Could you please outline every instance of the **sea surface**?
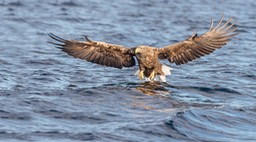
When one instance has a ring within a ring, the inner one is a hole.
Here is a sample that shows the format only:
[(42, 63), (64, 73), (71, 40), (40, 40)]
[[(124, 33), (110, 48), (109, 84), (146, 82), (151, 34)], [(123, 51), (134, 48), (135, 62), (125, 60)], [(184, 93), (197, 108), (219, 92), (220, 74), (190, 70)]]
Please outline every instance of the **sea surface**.
[[(256, 0), (216, 0), (212, 1), (202, 0), (190, 0), (186, 1), (176, 0), (53, 0), (49, 1), (39, 0), (0, 0), (0, 7), (0, 141), (7, 142), (25, 142), (29, 141), (48, 142), (77, 142), (81, 141), (110, 142), (144, 142), (148, 141), (159, 142), (256, 142), (256, 136)], [(206, 32), (210, 25), (210, 17), (214, 17), (215, 23), (221, 18), (223, 12), (225, 21), (231, 16), (238, 29), (239, 35), (235, 37), (223, 48), (210, 55), (201, 58), (187, 64), (178, 66), (165, 61), (162, 62), (174, 68), (172, 75), (167, 77), (167, 83), (150, 83), (139, 80), (134, 74), (139, 66), (118, 69), (96, 65), (88, 62), (70, 57), (49, 43), (52, 39), (48, 36), (49, 32), (68, 39), (84, 40), (83, 36), (87, 35), (90, 39), (133, 47), (140, 45), (147, 45), (161, 47), (181, 41), (189, 37), (195, 30), (199, 35)]]

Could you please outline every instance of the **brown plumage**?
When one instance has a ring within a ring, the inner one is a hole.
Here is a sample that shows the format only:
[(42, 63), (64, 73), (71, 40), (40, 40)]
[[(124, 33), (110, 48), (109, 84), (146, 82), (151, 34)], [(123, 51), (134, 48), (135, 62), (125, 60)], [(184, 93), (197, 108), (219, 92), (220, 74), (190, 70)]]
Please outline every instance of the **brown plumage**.
[(223, 22), (223, 15), (218, 24), (213, 28), (213, 21), (211, 18), (211, 25), (208, 31), (200, 36), (195, 33), (187, 39), (178, 43), (166, 46), (162, 48), (158, 48), (147, 46), (138, 46), (134, 48), (129, 48), (124, 46), (90, 40), (85, 36), (86, 41), (67, 40), (50, 33), (49, 36), (60, 43), (50, 42), (56, 45), (68, 54), (76, 58), (79, 58), (94, 63), (98, 64), (117, 68), (130, 67), (135, 66), (135, 61), (134, 57), (138, 60), (139, 68), (140, 68), (139, 77), (144, 80), (144, 76), (152, 80), (154, 79), (156, 75), (165, 76), (167, 73), (163, 70), (163, 66), (158, 59), (167, 59), (171, 63), (176, 63), (177, 65), (184, 64), (188, 62), (209, 54), (225, 45), (230, 41), (232, 37), (238, 34), (234, 25), (229, 22), (233, 19), (229, 18), (226, 22)]
[(234, 24), (230, 24), (231, 18), (228, 19), (227, 22), (222, 25), (223, 17), (222, 17), (218, 24), (213, 29), (213, 19), (211, 19), (211, 26), (207, 32), (200, 36), (199, 36), (195, 33), (189, 38), (187, 40), (171, 45), (169, 45), (163, 48), (159, 49), (159, 54), (161, 59), (168, 59), (170, 63), (174, 63), (174, 62), (178, 65), (183, 64), (201, 57), (202, 56), (207, 55), (211, 53), (215, 50), (220, 48), (227, 44), (227, 42), (231, 40), (231, 37), (237, 35), (236, 28), (233, 28)]
[(56, 45), (68, 54), (76, 58), (78, 58), (89, 61), (90, 62), (102, 65), (113, 67), (120, 68), (120, 69), (124, 67), (130, 67), (135, 65), (135, 61), (133, 57), (134, 53), (132, 49), (119, 45), (115, 45), (103, 42), (98, 42), (89, 40), (85, 35), (85, 37), (87, 41), (85, 42), (78, 41), (72, 40), (67, 40), (59, 37), (51, 33), (50, 32), (49, 36), (60, 43), (55, 43), (51, 42), (51, 43)]

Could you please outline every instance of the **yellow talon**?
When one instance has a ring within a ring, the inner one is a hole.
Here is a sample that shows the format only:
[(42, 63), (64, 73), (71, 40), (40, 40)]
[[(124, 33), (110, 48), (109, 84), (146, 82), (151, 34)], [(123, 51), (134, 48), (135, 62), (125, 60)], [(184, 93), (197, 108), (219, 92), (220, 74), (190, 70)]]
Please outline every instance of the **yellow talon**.
[(150, 74), (149, 79), (152, 80), (155, 78), (155, 72), (154, 71)]
[(144, 78), (144, 71), (140, 71), (139, 74), (139, 79), (143, 80)]

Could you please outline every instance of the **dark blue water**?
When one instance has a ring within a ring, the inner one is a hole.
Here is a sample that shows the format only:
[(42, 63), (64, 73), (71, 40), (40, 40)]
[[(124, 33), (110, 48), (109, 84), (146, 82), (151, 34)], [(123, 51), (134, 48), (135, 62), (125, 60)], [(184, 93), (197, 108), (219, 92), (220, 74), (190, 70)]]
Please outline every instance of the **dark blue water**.
[[(51, 142), (56, 141), (68, 142), (79, 141), (129, 141), (133, 142), (150, 141), (175, 141), (188, 142), (195, 141), (242, 142), (247, 141), (256, 142), (256, 16), (256, 2), (252, 0), (243, 1), (237, 0), (194, 1), (140, 0), (76, 0), (55, 0), (51, 1), (33, 0), (1, 0), (0, 5), (0, 133), (0, 141), (47, 141)], [(99, 66), (77, 59), (72, 58), (49, 44), (50, 39), (47, 34), (51, 32), (69, 39), (83, 40), (83, 35), (87, 35), (92, 39), (133, 47), (142, 44), (160, 47), (183, 40), (196, 31), (200, 34), (208, 30), (211, 15), (217, 21), (221, 16), (222, 11), (226, 19), (232, 16), (241, 33), (223, 48), (207, 56), (185, 65), (179, 66), (165, 62), (174, 68), (172, 75), (167, 77), (167, 83), (144, 83), (132, 74), (138, 69), (138, 66), (121, 70)]]

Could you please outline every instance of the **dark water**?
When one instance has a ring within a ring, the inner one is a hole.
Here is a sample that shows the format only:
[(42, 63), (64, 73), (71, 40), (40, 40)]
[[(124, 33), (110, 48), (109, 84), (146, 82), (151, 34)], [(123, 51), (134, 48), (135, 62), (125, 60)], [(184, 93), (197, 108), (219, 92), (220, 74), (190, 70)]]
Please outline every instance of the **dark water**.
[[(247, 141), (256, 142), (256, 137), (256, 16), (256, 1), (224, 0), (209, 1), (203, 0), (194, 1), (140, 0), (85, 0), (55, 0), (51, 1), (33, 0), (1, 0), (0, 5), (0, 105), (0, 141), (60, 141), (64, 142), (75, 141), (149, 141), (189, 141), (217, 141), (221, 142), (232, 141)], [(194, 31), (201, 33), (207, 30), (212, 15), (217, 21), (220, 17), (223, 11), (226, 18), (232, 16), (239, 29), (240, 34), (236, 37), (224, 48), (208, 56), (182, 66), (170, 65), (174, 68), (173, 75), (167, 77), (167, 83), (142, 83), (134, 74), (138, 66), (121, 70), (103, 67), (69, 57), (48, 43), (50, 40), (46, 33), (51, 32), (66, 38), (82, 40), (84, 34), (95, 40), (100, 40), (132, 47), (137, 45), (144, 44), (160, 47), (185, 39)]]

